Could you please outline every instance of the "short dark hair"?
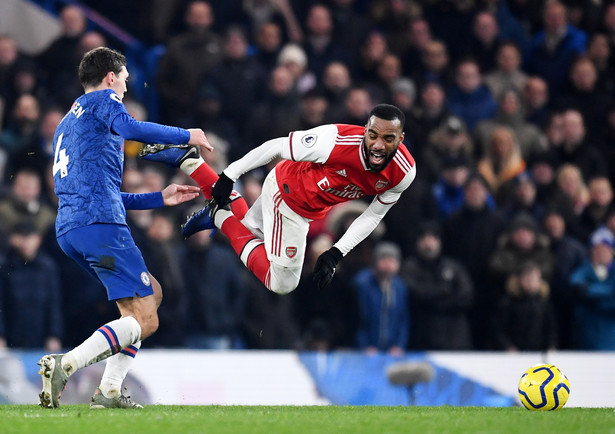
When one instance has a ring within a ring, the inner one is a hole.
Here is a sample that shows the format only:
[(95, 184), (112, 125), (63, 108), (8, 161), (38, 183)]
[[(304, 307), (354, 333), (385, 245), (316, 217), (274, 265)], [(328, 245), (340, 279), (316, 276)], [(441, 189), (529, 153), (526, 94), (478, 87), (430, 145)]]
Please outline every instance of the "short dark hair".
[(104, 47), (99, 47), (86, 52), (79, 65), (78, 74), (81, 85), (85, 88), (97, 86), (109, 72), (120, 73), (122, 67), (126, 66), (126, 57), (117, 51)]
[(373, 116), (382, 119), (391, 121), (395, 120), (399, 120), (401, 126), (402, 132), (405, 125), (405, 116), (403, 112), (397, 107), (392, 105), (386, 104), (378, 104), (373, 108), (369, 114), (369, 119)]

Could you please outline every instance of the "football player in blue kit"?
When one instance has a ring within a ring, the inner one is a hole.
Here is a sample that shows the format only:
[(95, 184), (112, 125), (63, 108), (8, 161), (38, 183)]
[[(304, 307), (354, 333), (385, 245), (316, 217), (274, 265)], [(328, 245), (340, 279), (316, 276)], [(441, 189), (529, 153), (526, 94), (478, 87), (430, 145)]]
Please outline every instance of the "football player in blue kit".
[(122, 383), (143, 339), (153, 334), (158, 327), (157, 309), (162, 299), (162, 287), (149, 272), (126, 224), (126, 209), (144, 209), (176, 205), (197, 197), (199, 189), (195, 186), (171, 184), (161, 192), (138, 194), (120, 192), (124, 158), (123, 147), (124, 139), (171, 144), (190, 144), (213, 150), (201, 129), (185, 129), (138, 121), (131, 118), (122, 102), (129, 74), (126, 68), (126, 58), (119, 52), (103, 47), (86, 52), (80, 63), (78, 73), (85, 93), (75, 101), (55, 131), (53, 174), (56, 194), (59, 200), (56, 228), (57, 240), (63, 251), (101, 281), (106, 288), (109, 300), (117, 303), (121, 317), (102, 326), (81, 344), (65, 354), (52, 354), (42, 357), (39, 362), (43, 385), (39, 404), (46, 408), (59, 407), (59, 399), (69, 377), (78, 370), (93, 363), (107, 359), (106, 367), (99, 387), (92, 398), (91, 408), (142, 408), (122, 393)]

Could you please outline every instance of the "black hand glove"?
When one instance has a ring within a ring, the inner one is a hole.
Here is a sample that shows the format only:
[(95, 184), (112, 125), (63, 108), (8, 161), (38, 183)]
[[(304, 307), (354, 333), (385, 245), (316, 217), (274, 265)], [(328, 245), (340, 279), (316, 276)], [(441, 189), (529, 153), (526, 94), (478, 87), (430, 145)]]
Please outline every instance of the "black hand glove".
[(343, 256), (339, 249), (332, 247), (319, 256), (316, 262), (313, 273), (313, 280), (317, 282), (319, 289), (323, 290), (325, 288), (329, 285), (335, 272), (336, 266)]
[(220, 208), (222, 208), (227, 205), (230, 201), (230, 197), (233, 187), (234, 182), (227, 176), (222, 172), (219, 176), (219, 178), (212, 188), (212, 194), (213, 198)]

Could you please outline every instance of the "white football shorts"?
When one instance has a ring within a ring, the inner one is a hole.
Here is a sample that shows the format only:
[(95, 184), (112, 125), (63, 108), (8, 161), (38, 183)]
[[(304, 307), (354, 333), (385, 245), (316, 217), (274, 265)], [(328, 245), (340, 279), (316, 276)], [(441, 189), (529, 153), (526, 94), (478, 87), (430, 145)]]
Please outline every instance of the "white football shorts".
[(284, 287), (288, 287), (291, 279), (298, 284), (304, 260), (310, 220), (299, 215), (290, 209), (282, 199), (277, 182), (274, 168), (266, 177), (262, 187), (262, 193), (246, 214), (242, 223), (256, 235), (264, 241), (268, 257), (271, 263), (271, 277), (272, 287), (278, 286), (274, 282), (281, 282), (280, 278), (285, 282)]

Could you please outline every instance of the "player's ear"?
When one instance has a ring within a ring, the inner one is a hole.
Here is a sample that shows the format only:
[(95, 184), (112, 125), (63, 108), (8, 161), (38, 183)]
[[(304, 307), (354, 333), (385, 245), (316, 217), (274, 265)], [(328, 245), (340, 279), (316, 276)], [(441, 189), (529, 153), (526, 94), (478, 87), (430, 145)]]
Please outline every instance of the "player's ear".
[(115, 79), (115, 75), (113, 71), (109, 71), (106, 75), (105, 77), (105, 81), (108, 85), (112, 85), (114, 83)]

